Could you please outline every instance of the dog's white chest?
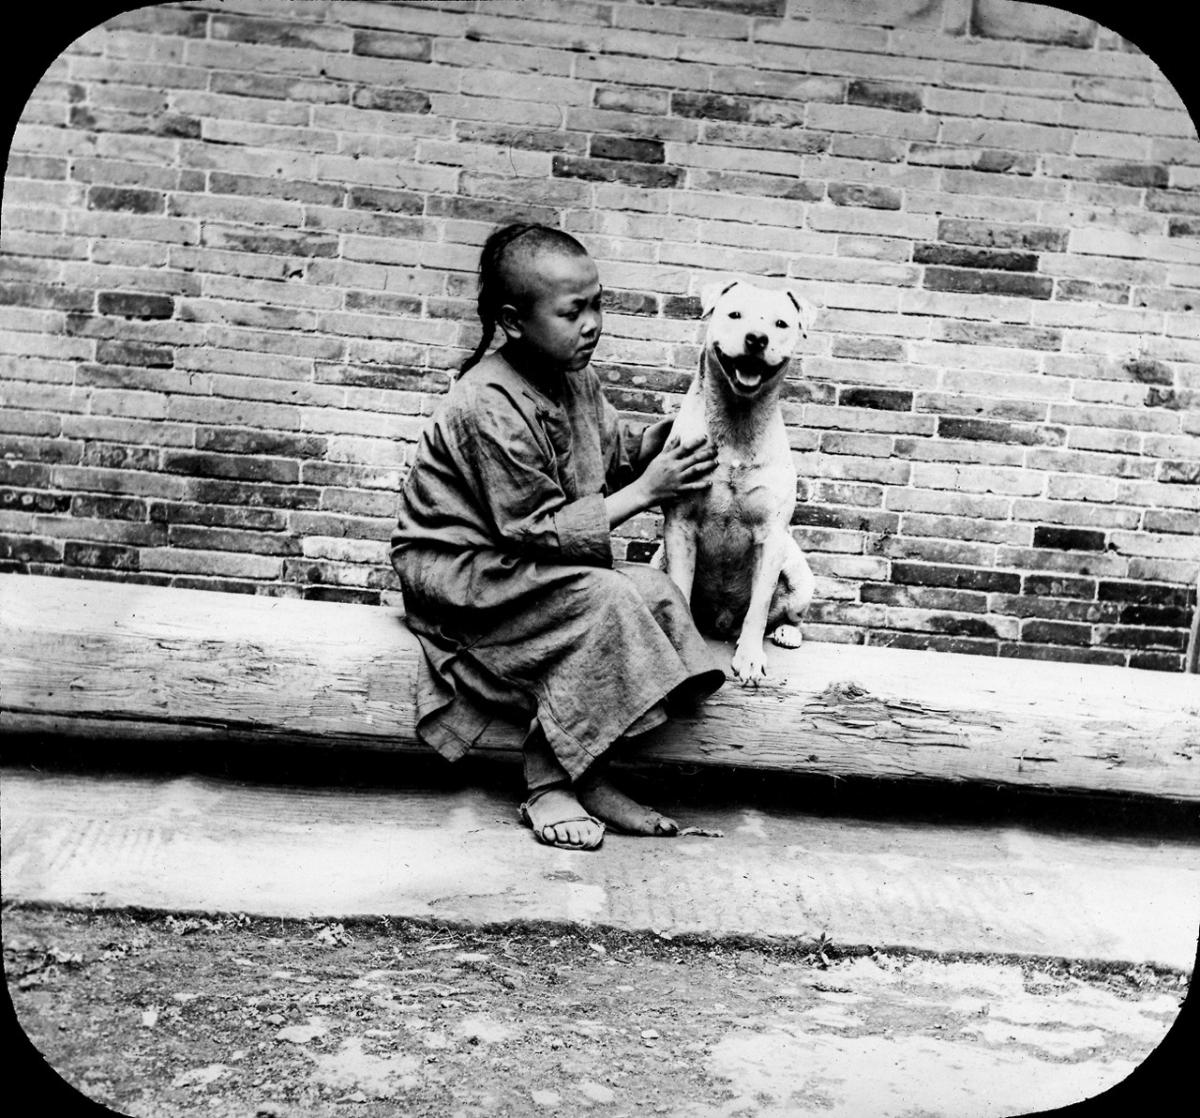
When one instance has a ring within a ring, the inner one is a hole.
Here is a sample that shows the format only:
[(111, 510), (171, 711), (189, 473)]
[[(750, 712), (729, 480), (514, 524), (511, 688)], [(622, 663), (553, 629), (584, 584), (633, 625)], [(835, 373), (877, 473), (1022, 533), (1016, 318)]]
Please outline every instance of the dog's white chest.
[(794, 497), (795, 480), (786, 478), (787, 469), (761, 460), (748, 460), (735, 452), (731, 454), (722, 451), (719, 456), (719, 464), (713, 476), (713, 484), (699, 504), (698, 515), (712, 527), (730, 529), (740, 526), (752, 529), (764, 527), (776, 522)]

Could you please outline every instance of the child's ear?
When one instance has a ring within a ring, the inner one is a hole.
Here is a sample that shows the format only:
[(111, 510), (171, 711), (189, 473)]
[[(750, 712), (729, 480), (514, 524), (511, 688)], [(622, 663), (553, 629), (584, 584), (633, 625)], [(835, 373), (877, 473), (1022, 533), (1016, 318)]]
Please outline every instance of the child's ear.
[(702, 312), (701, 318), (708, 317), (712, 312), (716, 303), (721, 296), (737, 284), (737, 280), (724, 279), (707, 284), (701, 288), (700, 293)]
[(523, 336), (523, 325), (520, 313), (516, 307), (510, 304), (506, 304), (500, 307), (498, 317), (498, 324), (509, 339), (517, 340)]
[(794, 289), (789, 289), (785, 292), (799, 313), (801, 332), (806, 337), (815, 322), (819, 310), (818, 306)]

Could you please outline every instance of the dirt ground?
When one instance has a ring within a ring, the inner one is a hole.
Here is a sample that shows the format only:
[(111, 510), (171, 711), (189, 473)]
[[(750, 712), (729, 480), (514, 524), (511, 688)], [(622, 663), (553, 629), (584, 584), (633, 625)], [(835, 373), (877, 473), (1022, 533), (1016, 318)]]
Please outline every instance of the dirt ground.
[[(1122, 1080), (1159, 1043), (1185, 999), (1187, 977), (1144, 968), (1106, 973), (1063, 964), (874, 955), (842, 958), (834, 944), (790, 946), (674, 941), (655, 936), (586, 929), (458, 929), (384, 920), (348, 925), (246, 918), (90, 912), (8, 906), (3, 915), (4, 957), (10, 995), (25, 1033), (64, 1079), (115, 1112), (137, 1117), (205, 1114), (218, 1118), (544, 1115), (594, 1113), (608, 1116), (848, 1114), (860, 1118), (865, 1097), (880, 1102), (874, 1113), (911, 1116), (1023, 1113), (1043, 1109), (1035, 1080), (1052, 1072), (1067, 1077), (1044, 1096), (1058, 1105)], [(794, 1046), (807, 1040), (809, 1052), (837, 1039), (905, 1046), (909, 1079), (865, 1078), (866, 1087), (794, 1071)], [(1021, 1110), (1004, 1111), (998, 1097), (960, 1109), (944, 1080), (920, 1098), (900, 1098), (916, 1082), (936, 1080), (936, 1053), (956, 1051), (958, 1062), (991, 1059), (986, 1075), (1000, 1083), (1034, 1070)]]

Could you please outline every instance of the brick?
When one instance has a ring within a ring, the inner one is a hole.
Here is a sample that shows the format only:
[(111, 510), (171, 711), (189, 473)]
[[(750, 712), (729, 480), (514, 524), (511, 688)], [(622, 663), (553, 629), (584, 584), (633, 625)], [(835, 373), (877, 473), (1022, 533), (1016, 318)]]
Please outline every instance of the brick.
[(873, 646), (879, 646), (943, 652), (965, 655), (997, 656), (1000, 647), (995, 640), (988, 641), (914, 633), (879, 632), (871, 634), (869, 643)]
[(923, 285), (930, 290), (968, 293), (973, 294), (997, 294), (1038, 299), (1050, 299), (1053, 288), (1053, 281), (1050, 277), (1018, 273), (931, 266), (926, 268), (923, 279)]
[(1131, 605), (1120, 608), (1119, 621), (1121, 625), (1188, 629), (1191, 623), (1192, 615), (1190, 610), (1185, 608), (1169, 608), (1149, 606)]
[(0, 283), (0, 305), (5, 306), (74, 311), (90, 309), (92, 300), (90, 293), (79, 289), (39, 283)]
[(216, 505), (234, 505), (253, 508), (285, 509), (306, 508), (318, 508), (320, 501), (320, 490), (312, 486), (280, 485), (262, 485), (239, 481), (212, 480), (192, 482), (192, 495), (197, 502)]
[(352, 39), (351, 33), (345, 28), (324, 26), (290, 18), (285, 20), (254, 18), (239, 13), (230, 15), (212, 14), (209, 35), (214, 40), (289, 48), (336, 51), (348, 50)]
[(1055, 298), (1059, 299), (1118, 304), (1128, 304), (1130, 300), (1130, 289), (1128, 285), (1095, 283), (1081, 280), (1061, 280), (1056, 283)]
[(582, 203), (588, 198), (590, 188), (583, 183), (574, 181), (516, 180), (506, 177), (463, 172), (460, 182), (460, 192), (468, 198), (481, 198), (540, 207), (568, 206)]
[[(814, 103), (809, 106), (807, 125), (813, 129), (879, 136), (895, 140), (899, 139), (928, 142), (938, 139), (939, 125), (937, 121), (923, 113), (900, 112), (863, 106)], [(1009, 146), (1002, 141), (993, 146)], [(948, 128), (952, 122), (947, 122), (942, 128)], [(873, 62), (880, 56), (874, 56)]]
[(1146, 209), (1153, 212), (1195, 214), (1200, 214), (1200, 199), (1195, 192), (1190, 192), (1166, 190), (1148, 190), (1146, 197)]
[(1144, 528), (1149, 532), (1178, 533), (1200, 537), (1200, 512), (1188, 512), (1181, 510), (1148, 509), (1145, 513)]
[(678, 186), (683, 172), (678, 168), (604, 159), (584, 158), (569, 156), (554, 156), (551, 173), (560, 178), (574, 178), (595, 181), (622, 182), (638, 186), (658, 188)]
[(169, 531), (169, 546), (181, 548), (238, 552), (253, 555), (297, 555), (301, 553), (301, 540), (282, 533), (269, 533), (258, 531), (247, 531), (199, 525), (172, 524)]
[(175, 302), (171, 296), (131, 292), (102, 292), (97, 295), (97, 308), (100, 314), (118, 316), (129, 318), (154, 319), (171, 318), (174, 312)]
[(1037, 156), (1033, 153), (971, 146), (953, 147), (940, 144), (912, 144), (907, 154), (907, 162), (914, 166), (930, 166), (945, 167), (991, 174), (1004, 174), (1033, 175), (1037, 169)]
[(945, 610), (982, 613), (988, 610), (988, 599), (984, 593), (932, 587), (879, 585), (864, 584), (861, 589), (861, 600), (866, 603), (876, 603), (904, 608), (928, 610)]
[(268, 234), (250, 226), (242, 227), (209, 223), (203, 230), (202, 243), (207, 246), (250, 253), (279, 256), (330, 257), (337, 255), (338, 244), (336, 239), (305, 231), (276, 230)]
[(1098, 643), (1106, 647), (1132, 649), (1146, 649), (1153, 648), (1172, 649), (1181, 651), (1186, 647), (1188, 635), (1184, 629), (1164, 629), (1141, 627), (1121, 627), (1099, 626), (1098, 631)]
[(93, 494), (80, 494), (75, 496), (71, 503), (71, 512), (74, 517), (85, 518), (143, 521), (147, 519), (148, 504), (140, 498), (115, 497)]
[[(822, 200), (825, 193), (825, 185), (816, 181), (799, 180), (791, 176), (758, 174), (752, 172), (712, 171), (691, 171), (690, 184), (694, 190), (733, 194), (762, 195), (798, 201), (813, 202)], [(735, 199), (724, 199), (727, 203), (744, 207), (745, 203)]]
[(70, 507), (72, 499), (70, 494), (13, 489), (0, 488), (0, 510), (7, 512), (54, 514), (66, 512)]
[(1171, 217), (1168, 222), (1168, 237), (1200, 237), (1200, 217)]
[(100, 364), (123, 365), (156, 368), (171, 368), (174, 363), (174, 350), (170, 347), (141, 342), (100, 340), (96, 346), (96, 359)]
[(1116, 183), (1137, 188), (1164, 187), (1168, 186), (1168, 168), (1160, 165), (1141, 163), (1102, 163), (1090, 167), (1093, 176), (1099, 181)]
[[(856, 508), (833, 508), (799, 504), (794, 511), (790, 523), (794, 526), (809, 528), (825, 528), (857, 532), (894, 533), (899, 525), (899, 517), (892, 514)], [(860, 549), (857, 535), (848, 544), (850, 550), (855, 553)], [(804, 541), (807, 546), (822, 549), (822, 544), (810, 538)]]
[(126, 187), (94, 186), (88, 189), (87, 200), (89, 209), (124, 212), (142, 214), (163, 214), (165, 210), (165, 195), (155, 191)]
[(1089, 646), (1093, 644), (1093, 627), (1087, 624), (1033, 619), (1022, 623), (1020, 638), (1024, 643), (1038, 643)]
[(948, 587), (963, 590), (1009, 593), (1019, 593), (1021, 576), (1016, 573), (972, 568), (959, 568), (907, 562), (892, 562), (892, 580), (895, 584)]
[(1144, 406), (1148, 407), (1165, 408), (1169, 410), (1180, 410), (1191, 405), (1191, 394), (1185, 393), (1178, 393), (1172, 389), (1153, 386), (1147, 388), (1143, 400)]
[(1183, 656), (1168, 653), (1136, 652), (1129, 657), (1129, 667), (1145, 670), (1179, 672), (1185, 670)]
[(841, 336), (833, 338), (830, 349), (830, 357), (861, 361), (875, 361), (904, 362), (907, 358), (907, 347), (903, 340), (875, 337), (847, 337)]
[(371, 87), (357, 89), (353, 94), (353, 104), (358, 108), (393, 113), (423, 115), (431, 113), (432, 103), (430, 95), (419, 90), (399, 89), (384, 89)]
[(329, 586), (305, 586), (302, 596), (306, 600), (347, 603), (365, 605), (378, 605), (380, 601), (380, 595), (378, 591), (348, 589)]
[(382, 489), (394, 493), (400, 488), (402, 477), (401, 470), (390, 468), (372, 468), (359, 465), (349, 466), (331, 462), (307, 461), (302, 464), (302, 479), (306, 486), (324, 486), (353, 487), (361, 489)]
[(106, 545), (68, 541), (63, 545), (62, 561), (65, 565), (92, 568), (99, 568), (121, 571), (136, 571), (140, 569), (139, 552), (136, 548), (118, 545)]
[(728, 96), (721, 94), (678, 91), (671, 94), (670, 101), (670, 111), (677, 116), (714, 120), (748, 122), (751, 117), (751, 103), (744, 98)]
[(283, 559), (272, 556), (247, 555), (211, 550), (164, 548), (142, 550), (139, 558), (141, 570), (188, 574), (210, 577), (225, 577), (259, 579), (277, 579), (282, 571)]
[(924, 107), (921, 91), (919, 87), (886, 82), (856, 79), (849, 82), (846, 92), (846, 103), (905, 112), (920, 112)]
[(1053, 227), (1032, 225), (1018, 225), (951, 218), (944, 218), (938, 222), (938, 239), (944, 242), (979, 246), (987, 248), (1006, 249), (1023, 249), (1032, 251), (1063, 252), (1067, 246), (1067, 231)]
[(594, 90), (593, 101), (596, 109), (666, 116), (670, 109), (671, 94), (666, 90), (629, 86), (610, 86), (598, 85)]
[(1174, 462), (1168, 461), (1159, 465), (1158, 472), (1158, 480), (1171, 483), (1171, 485), (1184, 485), (1189, 486), (1200, 485), (1200, 462)]
[(868, 186), (851, 183), (829, 183), (828, 188), (828, 197), (835, 205), (888, 210), (900, 210), (902, 196), (900, 191), (890, 187)]
[(1102, 551), (1106, 549), (1107, 535), (1103, 532), (1048, 526), (1035, 527), (1034, 534), (1034, 547), (1074, 551)]
[(1125, 666), (1127, 657), (1123, 653), (1092, 648), (1074, 648), (1052, 645), (1041, 645), (1025, 644), (1013, 645), (1001, 644), (1000, 655), (1004, 657), (1043, 661), (1047, 660), (1116, 666)]
[(977, 269), (995, 269), (1009, 271), (1032, 272), (1037, 269), (1038, 259), (1036, 254), (1031, 253), (955, 247), (942, 244), (922, 243), (914, 246), (913, 259), (915, 263)]
[(582, 155), (587, 153), (588, 141), (586, 134), (551, 130), (532, 130), (515, 126), (474, 122), (458, 122), (455, 128), (457, 138), (464, 141), (493, 144), (522, 150), (563, 153)]
[(106, 469), (127, 470), (157, 470), (160, 459), (160, 451), (155, 447), (132, 446), (99, 442), (88, 442), (85, 447), (82, 457), (82, 465)]
[(203, 453), (193, 454), (168, 450), (163, 457), (163, 469), (171, 473), (178, 473), (200, 478), (227, 478), (246, 481), (295, 483), (299, 480), (299, 467), (297, 462), (273, 458), (242, 458), (226, 455)]
[(1063, 429), (1041, 425), (1029, 425), (976, 419), (941, 416), (938, 420), (937, 433), (941, 438), (975, 440), (1006, 443), (1027, 446), (1038, 446), (1045, 445), (1060, 446), (1065, 443), (1066, 433)]
[(490, 199), (462, 197), (447, 198), (431, 196), (428, 200), (427, 213), (431, 216), (486, 222), (492, 225), (500, 225), (520, 221), (551, 224), (557, 220), (557, 210), (550, 207), (512, 201), (495, 201)]
[(657, 316), (659, 309), (659, 297), (652, 293), (605, 289), (604, 295), (604, 308), (606, 312), (644, 316)]
[(352, 51), (357, 55), (426, 62), (432, 58), (432, 41), (429, 37), (366, 31), (354, 31)]
[[(723, 145), (739, 148), (752, 148), (758, 151), (780, 151), (801, 155), (817, 154), (826, 151), (830, 145), (830, 138), (827, 134), (775, 126), (765, 126), (755, 123), (746, 124), (723, 122), (706, 122), (703, 127), (703, 142), (709, 145)], [(743, 160), (751, 157), (743, 156)]]
[(1069, 622), (1093, 625), (1099, 623), (1116, 621), (1119, 610), (1115, 605), (1048, 597), (1016, 597), (1004, 595), (994, 595), (989, 598), (989, 604), (992, 611), (1014, 618), (1030, 618), (1047, 621)]
[(608, 136), (592, 136), (589, 153), (593, 158), (613, 160), (627, 160), (643, 163), (662, 163), (664, 159), (664, 146), (660, 141)]
[(231, 428), (199, 428), (196, 433), (196, 449), (220, 453), (278, 456), (302, 458), (319, 457), (325, 453), (327, 445), (326, 439), (314, 436), (302, 436), (277, 432)]
[(282, 200), (334, 205), (340, 204), (346, 192), (341, 185), (316, 183), (280, 178), (270, 178), (246, 174), (237, 174), (214, 170), (210, 173), (208, 188), (213, 195), (258, 195)]
[(951, 321), (942, 324), (942, 338), (949, 342), (979, 345), (995, 345), (1037, 350), (1059, 350), (1062, 345), (1062, 331), (1054, 328), (1029, 327), (1008, 323), (993, 323), (973, 321)]
[(1021, 593), (1030, 596), (1056, 598), (1066, 598), (1090, 601), (1097, 597), (1097, 580), (1056, 574), (1031, 574), (1024, 576)]
[(282, 511), (271, 508), (210, 505), (196, 505), (155, 502), (148, 507), (149, 519), (169, 525), (184, 524), (263, 531), (279, 531), (287, 526), (286, 516)]
[(824, 138), (831, 155), (843, 158), (865, 160), (875, 163), (898, 163), (906, 158), (907, 147), (903, 142), (886, 137), (874, 136), (836, 135)]
[[(796, 402), (805, 404), (832, 405), (836, 402), (836, 389), (831, 385), (804, 380), (786, 380), (783, 386), (781, 398), (789, 404)], [(818, 437), (815, 432), (803, 433), (794, 429), (789, 434), (793, 449), (809, 448), (803, 440), (812, 440), (812, 445), (816, 445)], [(784, 409), (790, 414), (791, 408)]]
[(1098, 26), (1095, 22), (1075, 13), (1061, 10), (1045, 5), (1030, 5), (1014, 6), (1010, 0), (976, 0), (973, 8), (970, 29), (971, 34), (983, 38), (1020, 40), (1080, 48), (1092, 47), (1096, 42)]
[(5, 564), (14, 564), (16, 569), (20, 570), (32, 563), (61, 563), (63, 555), (63, 545), (58, 541), (0, 535), (0, 560)]

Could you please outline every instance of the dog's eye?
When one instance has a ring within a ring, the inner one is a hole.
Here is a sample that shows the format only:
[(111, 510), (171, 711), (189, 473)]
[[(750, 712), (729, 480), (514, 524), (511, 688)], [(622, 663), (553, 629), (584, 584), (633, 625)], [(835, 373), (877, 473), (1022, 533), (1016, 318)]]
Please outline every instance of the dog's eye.
[(728, 317), (732, 319), (740, 319), (742, 316), (740, 311), (729, 311)]
[(788, 324), (783, 320), (776, 320), (775, 326), (780, 329), (788, 329)]

